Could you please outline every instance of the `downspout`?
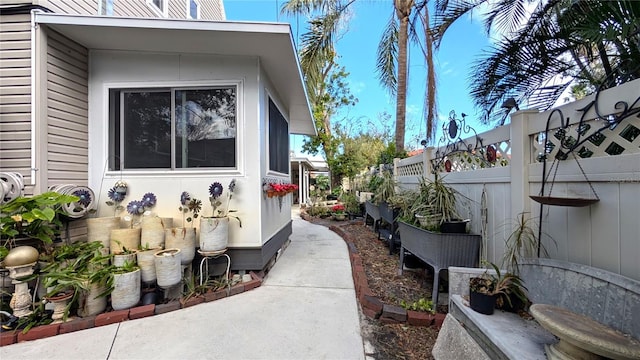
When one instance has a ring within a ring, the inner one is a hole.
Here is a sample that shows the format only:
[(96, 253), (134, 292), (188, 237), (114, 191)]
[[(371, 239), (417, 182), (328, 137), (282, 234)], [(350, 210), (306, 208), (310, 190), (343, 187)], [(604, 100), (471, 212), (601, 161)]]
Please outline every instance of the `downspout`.
[(30, 118), (31, 133), (30, 154), (30, 172), (31, 184), (27, 185), (35, 187), (36, 183), (36, 170), (37, 172), (36, 153), (37, 149), (36, 144), (37, 143), (36, 132), (36, 87), (36, 36), (37, 24), (35, 20), (35, 15), (40, 10), (32, 9), (30, 12), (31, 16), (30, 37), (30, 46), (31, 50), (30, 61), (30, 70), (31, 96), (30, 107), (31, 111)]

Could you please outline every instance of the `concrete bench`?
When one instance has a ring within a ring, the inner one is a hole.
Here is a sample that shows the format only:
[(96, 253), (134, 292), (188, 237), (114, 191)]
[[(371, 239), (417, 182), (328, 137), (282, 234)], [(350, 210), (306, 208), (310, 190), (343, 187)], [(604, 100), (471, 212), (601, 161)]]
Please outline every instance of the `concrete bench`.
[[(598, 322), (637, 339), (640, 339), (640, 282), (611, 272), (583, 265), (550, 259), (526, 259), (520, 264), (520, 274), (529, 293), (530, 300), (536, 304), (549, 304), (565, 308), (575, 313), (584, 315)], [(546, 359), (544, 345), (558, 341), (553, 335), (544, 329), (534, 320), (523, 319), (517, 315), (499, 311), (489, 316), (477, 313), (468, 307), (464, 298), (469, 292), (469, 278), (483, 274), (483, 269), (449, 267), (449, 313), (432, 353), (436, 359)], [(466, 354), (456, 353), (455, 348), (465, 347)]]

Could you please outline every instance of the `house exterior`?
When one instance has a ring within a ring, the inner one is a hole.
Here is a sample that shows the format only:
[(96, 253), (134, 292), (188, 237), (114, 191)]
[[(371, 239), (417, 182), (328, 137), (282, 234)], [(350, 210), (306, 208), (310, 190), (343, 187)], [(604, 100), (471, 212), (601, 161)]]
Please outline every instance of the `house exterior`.
[[(0, 171), (18, 171), (24, 176), (27, 194), (40, 193), (57, 184), (89, 185), (98, 198), (97, 216), (110, 216), (114, 211), (105, 204), (108, 190), (119, 180), (127, 181), (129, 192), (123, 204), (141, 198), (144, 193), (152, 192), (159, 198), (153, 212), (181, 224), (180, 195), (184, 190), (203, 201), (203, 216), (211, 216), (208, 188), (215, 181), (226, 187), (235, 178), (237, 185), (231, 207), (242, 220), (242, 228), (231, 221), (229, 244), (233, 270), (262, 269), (291, 233), (290, 201), (279, 202), (263, 195), (263, 183), (268, 182), (290, 182), (289, 133), (315, 134), (314, 128), (289, 24), (226, 22), (221, 1), (189, 0), (69, 1), (2, 2), (0, 17), (0, 116)], [(87, 236), (81, 220), (71, 225), (71, 237)]]

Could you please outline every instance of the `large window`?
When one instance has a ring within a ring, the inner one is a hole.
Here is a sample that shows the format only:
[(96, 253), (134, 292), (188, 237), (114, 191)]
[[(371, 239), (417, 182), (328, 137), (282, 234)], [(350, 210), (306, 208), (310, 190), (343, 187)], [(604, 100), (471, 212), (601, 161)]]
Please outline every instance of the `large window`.
[(269, 169), (280, 173), (289, 174), (289, 130), (288, 123), (273, 101), (269, 98), (269, 155)]
[(110, 123), (109, 128), (109, 170), (156, 169), (219, 168), (234, 169), (237, 163), (236, 138), (237, 119), (236, 86), (224, 86), (220, 87), (194, 88), (134, 89), (111, 89), (109, 96)]

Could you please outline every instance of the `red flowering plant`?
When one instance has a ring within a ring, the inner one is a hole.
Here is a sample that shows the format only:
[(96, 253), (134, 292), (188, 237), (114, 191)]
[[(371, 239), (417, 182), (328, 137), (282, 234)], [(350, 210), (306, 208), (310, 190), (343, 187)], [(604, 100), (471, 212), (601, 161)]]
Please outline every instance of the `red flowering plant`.
[(299, 186), (294, 184), (280, 183), (267, 183), (268, 187), (265, 189), (270, 198), (274, 195), (279, 196), (284, 196), (290, 193), (294, 192), (298, 190)]
[(345, 212), (345, 206), (342, 204), (335, 204), (331, 209), (331, 211), (335, 214), (344, 214)]

